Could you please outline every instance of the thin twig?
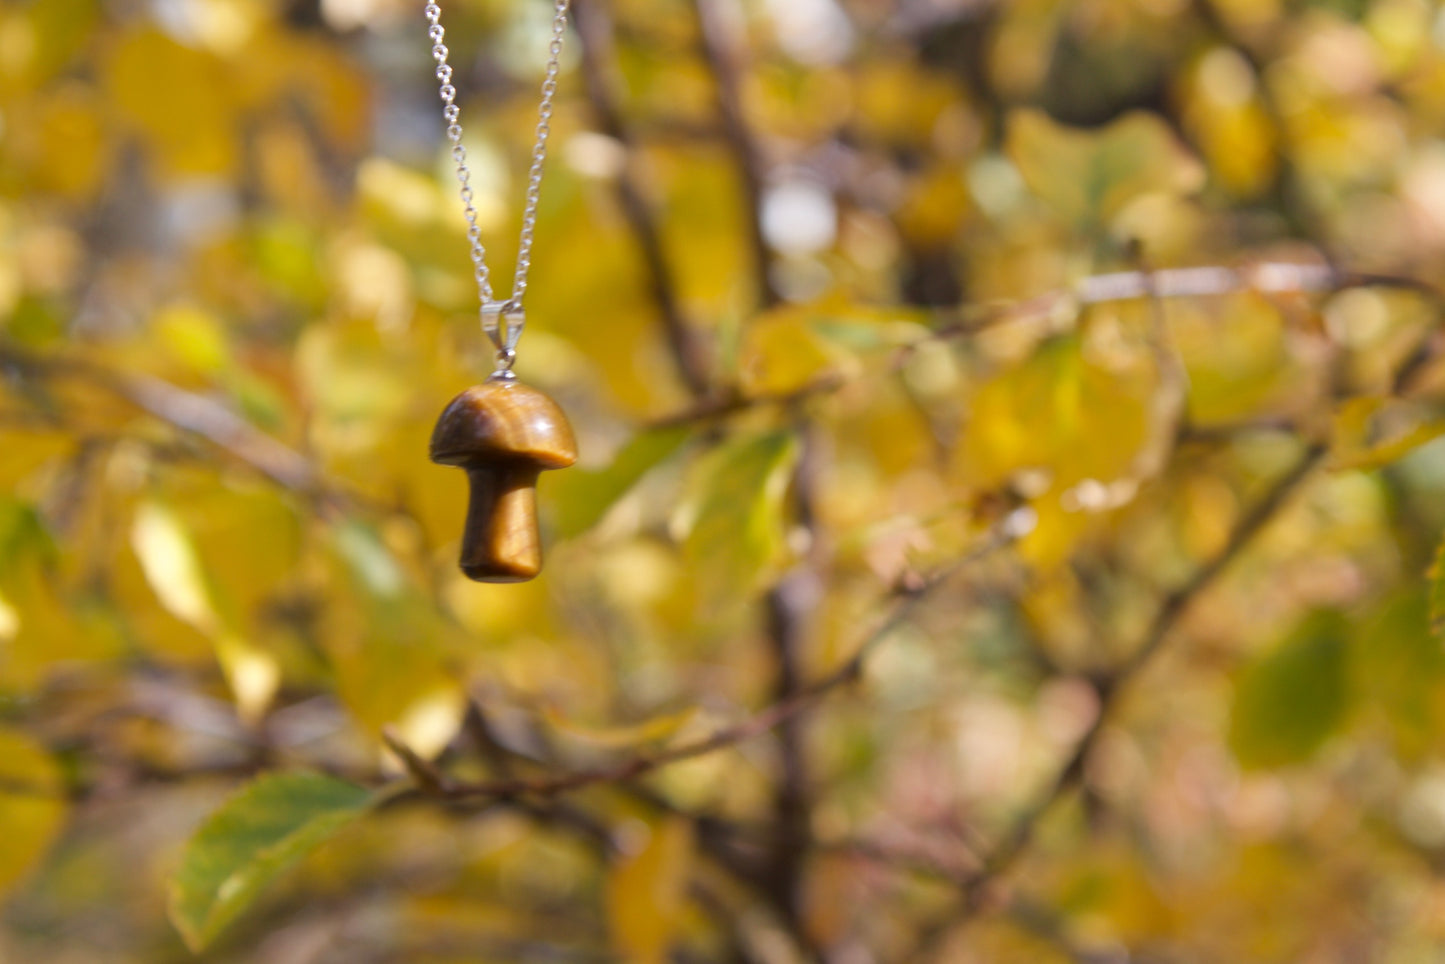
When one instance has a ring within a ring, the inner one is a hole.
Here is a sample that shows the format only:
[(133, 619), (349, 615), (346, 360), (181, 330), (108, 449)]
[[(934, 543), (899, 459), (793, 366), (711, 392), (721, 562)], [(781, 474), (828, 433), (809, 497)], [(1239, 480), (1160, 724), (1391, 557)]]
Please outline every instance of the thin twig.
[(444, 794), (447, 798), (463, 800), (525, 797), (551, 797), (602, 784), (623, 783), (670, 765), (740, 744), (765, 734), (813, 706), (826, 695), (859, 678), (870, 655), (915, 614), (919, 606), (964, 567), (983, 558), (1011, 543), (1015, 537), (1004, 523), (970, 553), (937, 571), (915, 588), (900, 591), (901, 598), (892, 611), (858, 646), (852, 655), (827, 674), (800, 688), (793, 696), (774, 703), (741, 722), (722, 728), (707, 737), (650, 755), (638, 756), (607, 767), (529, 778), (514, 778), (470, 783), (453, 782)]
[[(99, 365), (68, 358), (43, 357), (9, 343), (0, 343), (0, 364), (29, 376), (83, 380), (131, 403), (160, 420), (210, 442), (283, 487), (311, 496), (322, 496), (320, 472), (308, 459), (255, 427), (217, 401), (180, 388), (156, 377), (118, 372)], [(328, 498), (336, 499), (335, 493), (327, 493)]]
[(1125, 953), (1121, 950), (1109, 950), (1097, 951), (1078, 944), (1067, 934), (1062, 917), (1052, 908), (1022, 899), (1014, 899), (1006, 909), (1003, 917), (1028, 934), (1048, 944), (1075, 964), (1143, 964), (1150, 959), (1134, 953)]
[(1140, 272), (1145, 280), (1145, 293), (1150, 313), (1147, 342), (1154, 359), (1158, 382), (1154, 395), (1154, 404), (1150, 406), (1150, 436), (1143, 449), (1134, 459), (1132, 474), (1134, 479), (1142, 481), (1155, 477), (1163, 471), (1180, 436), (1188, 394), (1188, 375), (1171, 339), (1164, 301), (1159, 290), (1158, 273), (1146, 262), (1142, 249), (1138, 254)]
[(446, 794), (449, 784), (447, 778), (429, 761), (422, 758), (409, 746), (404, 742), (392, 727), (388, 726), (382, 729), (381, 734), (383, 742), (401, 762), (417, 785), (427, 793), (436, 794)]
[[(1250, 292), (1268, 295), (1329, 293), (1355, 287), (1380, 287), (1413, 292), (1441, 303), (1445, 296), (1429, 283), (1411, 277), (1338, 271), (1322, 265), (1281, 262), (1264, 262), (1241, 267), (1213, 266), (1109, 273), (1082, 278), (1076, 285), (1015, 302), (967, 308), (940, 316), (939, 324), (916, 341), (897, 348), (887, 369), (891, 373), (900, 369), (925, 344), (971, 338), (995, 328), (1014, 324), (1037, 323), (1090, 306), (1147, 299), (1208, 298)], [(648, 427), (672, 427), (720, 418), (758, 408), (790, 406), (806, 398), (831, 394), (869, 373), (848, 377), (833, 372), (790, 392), (749, 396), (738, 393), (718, 397), (653, 421)], [(1422, 347), (1417, 363), (1422, 366), (1438, 349), (1434, 342)]]
[[(1180, 586), (1165, 596), (1143, 637), (1130, 656), (1094, 682), (1099, 698), (1099, 711), (1051, 783), (1016, 821), (1011, 831), (991, 852), (982, 869), (964, 881), (958, 898), (934, 920), (920, 928), (912, 948), (901, 960), (921, 962), (929, 960), (953, 929), (977, 916), (982, 895), (1015, 864), (1030, 846), (1041, 820), (1082, 781), (1086, 764), (1112, 712), (1116, 711), (1120, 689), (1135, 680), (1158, 654), (1195, 601), (1215, 583), (1223, 572), (1249, 547), (1326, 458), (1330, 448), (1324, 443), (1312, 443), (1237, 523), (1224, 547)], [(1390, 382), (1393, 392), (1404, 393), (1438, 349), (1439, 333), (1428, 331), (1398, 369)], [(1417, 291), (1439, 302), (1439, 293), (1429, 285), (1404, 278), (1329, 273), (1338, 287), (1354, 284), (1383, 285)]]
[(1166, 595), (1144, 635), (1132, 654), (1111, 672), (1095, 681), (1101, 709), (1067, 758), (1054, 780), (1016, 821), (1012, 829), (994, 849), (981, 870), (966, 881), (959, 896), (938, 918), (920, 929), (912, 951), (901, 959), (908, 961), (927, 961), (954, 928), (972, 919), (979, 909), (980, 897), (1007, 871), (1030, 846), (1039, 823), (1082, 779), (1086, 763), (1118, 701), (1118, 693), (1124, 685), (1134, 680), (1157, 654), (1191, 606), (1250, 545), (1324, 459), (1329, 449), (1321, 444), (1309, 447), (1235, 526), (1225, 546), (1182, 585)]
[(283, 487), (303, 493), (317, 494), (318, 472), (306, 458), (255, 427), (218, 402), (181, 389), (155, 377), (112, 375), (114, 391), (149, 413), (175, 426), (204, 438), (256, 469)]
[(646, 425), (650, 430), (679, 427), (708, 421), (766, 406), (788, 406), (814, 396), (832, 393), (847, 384), (847, 379), (837, 375), (825, 375), (796, 389), (787, 392), (765, 393), (754, 395), (731, 394), (713, 397), (687, 409), (656, 419)]
[[(799, 416), (796, 431), (800, 452), (791, 485), (795, 507), (795, 524), (806, 539), (809, 547), (797, 564), (780, 578), (765, 596), (766, 633), (775, 664), (774, 698), (785, 702), (803, 689), (803, 654), (821, 589), (820, 582), (826, 554), (816, 522), (816, 494), (821, 456), (819, 432), (805, 416)], [(806, 750), (805, 720), (800, 715), (781, 722), (778, 728), (778, 771), (772, 806), (780, 832), (770, 855), (768, 874), (772, 901), (800, 940), (806, 941), (803, 876), (812, 807), (811, 766)]]

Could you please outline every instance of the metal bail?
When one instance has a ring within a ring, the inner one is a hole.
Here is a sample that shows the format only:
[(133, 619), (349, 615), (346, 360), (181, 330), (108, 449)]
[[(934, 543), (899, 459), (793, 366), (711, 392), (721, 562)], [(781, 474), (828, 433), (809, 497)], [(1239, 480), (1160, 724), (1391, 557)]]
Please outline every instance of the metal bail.
[(525, 315), (522, 308), (509, 299), (505, 301), (494, 301), (484, 302), (481, 307), (481, 322), (482, 328), (499, 352), (514, 352), (525, 324)]
[(487, 381), (514, 381), (516, 376), (512, 369), (516, 355), (515, 349), (504, 348), (497, 351), (496, 368), (489, 377)]
[(482, 327), (497, 350), (496, 367), (489, 380), (493, 381), (512, 380), (516, 377), (511, 370), (516, 358), (516, 346), (525, 324), (524, 311), (511, 299), (500, 302), (485, 302), (481, 307)]

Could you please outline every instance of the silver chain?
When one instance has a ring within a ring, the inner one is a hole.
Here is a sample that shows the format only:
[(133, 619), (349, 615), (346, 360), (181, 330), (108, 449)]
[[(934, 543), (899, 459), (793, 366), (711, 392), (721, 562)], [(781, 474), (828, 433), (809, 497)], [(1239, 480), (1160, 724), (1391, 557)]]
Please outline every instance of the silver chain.
[(467, 233), (481, 307), (482, 327), (498, 350), (498, 374), (508, 373), (515, 358), (516, 345), (526, 321), (521, 304), (527, 288), (543, 170), (546, 155), (564, 35), (568, 17), (569, 0), (555, 0), (548, 57), (541, 92), (534, 146), (532, 151), (511, 295), (504, 302), (495, 299), (474, 201), (474, 193), (459, 121), (460, 109), (455, 103), (456, 89), (452, 83), (453, 69), (448, 62), (449, 50), (444, 41), (445, 31), (440, 22), (441, 7), (433, 0), (424, 6), (432, 49), (446, 129), (467, 224)]

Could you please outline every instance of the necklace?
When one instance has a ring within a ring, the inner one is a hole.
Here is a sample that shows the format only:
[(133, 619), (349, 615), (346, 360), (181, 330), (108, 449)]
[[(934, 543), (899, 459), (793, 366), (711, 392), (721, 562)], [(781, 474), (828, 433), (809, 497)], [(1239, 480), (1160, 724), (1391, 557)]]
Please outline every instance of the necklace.
[(541, 91), (535, 142), (532, 150), (512, 292), (504, 301), (495, 299), (477, 219), (454, 85), (439, 3), (432, 0), (425, 7), (443, 114), (465, 215), (470, 252), (480, 303), (481, 327), (496, 349), (496, 368), (483, 384), (466, 389), (449, 403), (438, 420), (430, 442), (430, 458), (436, 463), (463, 468), (467, 474), (470, 492), (459, 565), (466, 577), (482, 582), (517, 582), (533, 578), (541, 568), (541, 547), (536, 511), (536, 483), (541, 470), (564, 468), (576, 462), (577, 452), (572, 430), (561, 408), (547, 395), (518, 381), (512, 371), (525, 321), (522, 301), (527, 288), (536, 218), (569, 0), (555, 0), (549, 55)]

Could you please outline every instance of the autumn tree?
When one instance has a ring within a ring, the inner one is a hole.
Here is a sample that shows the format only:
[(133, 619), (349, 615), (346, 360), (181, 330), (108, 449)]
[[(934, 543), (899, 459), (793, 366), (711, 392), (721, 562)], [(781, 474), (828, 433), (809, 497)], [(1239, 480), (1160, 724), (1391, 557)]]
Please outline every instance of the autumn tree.
[[(1445, 511), (1445, 384), (1439, 276), (1445, 251), (1445, 8), (1423, 0), (575, 0), (561, 71), (517, 372), (570, 413), (581, 461), (540, 482), (547, 568), (531, 583), (476, 585), (456, 569), (466, 480), (426, 458), (431, 427), (447, 399), (491, 370), (421, 4), (386, 0), (9, 0), (0, 11), (0, 961), (24, 962), (675, 962), (1416, 961), (1440, 957), (1445, 843), (1445, 577), (1429, 576)], [(497, 275), (511, 271), (552, 13), (546, 0), (443, 2), (478, 224)]]

